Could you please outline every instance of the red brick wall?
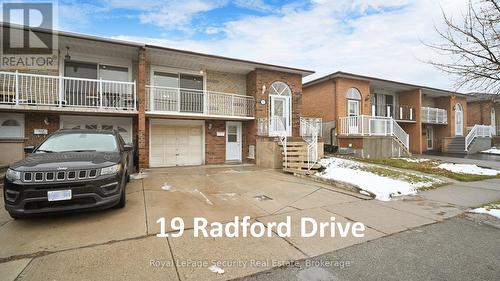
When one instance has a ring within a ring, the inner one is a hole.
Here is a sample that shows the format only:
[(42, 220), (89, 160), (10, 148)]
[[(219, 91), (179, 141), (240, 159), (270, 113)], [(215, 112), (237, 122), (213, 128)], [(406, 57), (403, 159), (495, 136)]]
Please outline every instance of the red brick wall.
[[(36, 146), (42, 142), (48, 135), (34, 135), (33, 133), (34, 129), (47, 129), (49, 134), (53, 133), (60, 129), (60, 115), (58, 114), (49, 113), (31, 112), (26, 112), (25, 115), (25, 136), (26, 140), (25, 142), (25, 146), (29, 146), (31, 145)], [(45, 124), (46, 117), (49, 124)]]
[(332, 80), (327, 80), (313, 85), (303, 89), (302, 115), (308, 117), (317, 117), (322, 118), (324, 122), (336, 120), (335, 95), (335, 82)]
[(146, 56), (145, 49), (141, 48), (138, 55), (137, 85), (138, 103), (138, 138), (139, 160), (139, 168), (149, 167), (149, 153), (148, 151), (149, 147), (148, 140), (147, 136), (149, 135), (147, 131), (145, 111), (145, 94), (146, 72)]
[(424, 149), (423, 146), (425, 143), (422, 138), (423, 134), (422, 130), (421, 119), (422, 95), (420, 89), (404, 92), (399, 93), (399, 101), (400, 105), (409, 105), (415, 107), (415, 123), (400, 123), (401, 127), (409, 134), (409, 148), (411, 153), (421, 154)]
[(361, 149), (363, 148), (363, 138), (348, 138), (342, 137), (338, 139), (338, 143), (339, 147), (345, 148), (349, 148), (349, 144), (353, 145), (350, 148)]
[[(226, 137), (217, 136), (216, 133), (219, 132), (226, 132), (226, 121), (222, 120), (205, 120), (205, 164), (224, 164), (225, 160)], [(209, 127), (211, 123), (211, 129)]]
[(475, 102), (467, 102), (467, 126), (473, 126), (477, 124), (491, 125), (491, 110), (494, 105), (493, 101), (479, 101)]
[(340, 124), (339, 117), (343, 117), (347, 116), (347, 101), (346, 96), (349, 88), (354, 88), (358, 89), (361, 94), (360, 109), (360, 114), (365, 115), (370, 115), (371, 111), (370, 98), (370, 90), (368, 81), (359, 80), (344, 78), (336, 78), (335, 80), (336, 82), (335, 93), (336, 102), (337, 124)]

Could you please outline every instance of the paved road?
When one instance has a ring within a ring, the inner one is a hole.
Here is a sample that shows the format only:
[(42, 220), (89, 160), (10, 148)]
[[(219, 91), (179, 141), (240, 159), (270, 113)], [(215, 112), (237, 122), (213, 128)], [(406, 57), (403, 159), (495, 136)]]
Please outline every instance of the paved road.
[(487, 167), (495, 169), (500, 170), (500, 155), (480, 154), (472, 154), (468, 155), (462, 154), (455, 154), (437, 153), (428, 154), (418, 155), (423, 158), (427, 158), (436, 159), (444, 161), (448, 161), (456, 163), (467, 164), (475, 164), (479, 166)]
[[(436, 224), (425, 226), (333, 252), (311, 259), (301, 261), (300, 266), (276, 269), (260, 273), (241, 280), (306, 280), (310, 281), (329, 280), (465, 280), (500, 280), (500, 228), (500, 220), (484, 215), (473, 215), (473, 217), (453, 218)], [(329, 266), (325, 264), (329, 261), (337, 262)]]

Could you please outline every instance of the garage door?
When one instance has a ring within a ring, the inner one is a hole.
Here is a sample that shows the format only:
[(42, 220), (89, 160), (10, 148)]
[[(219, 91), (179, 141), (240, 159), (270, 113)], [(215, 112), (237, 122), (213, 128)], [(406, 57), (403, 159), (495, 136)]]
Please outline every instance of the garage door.
[(103, 117), (81, 116), (61, 116), (61, 121), (60, 127), (64, 129), (88, 129), (111, 130), (117, 130), (120, 134), (126, 143), (132, 143), (132, 118), (122, 117)]
[(192, 165), (202, 165), (202, 126), (177, 126), (152, 124), (151, 129), (150, 165), (154, 167)]

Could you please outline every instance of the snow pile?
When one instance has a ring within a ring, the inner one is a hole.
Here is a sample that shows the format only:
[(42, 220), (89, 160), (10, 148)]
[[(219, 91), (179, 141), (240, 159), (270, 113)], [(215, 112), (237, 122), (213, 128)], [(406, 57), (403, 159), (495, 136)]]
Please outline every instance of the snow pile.
[(335, 180), (344, 182), (358, 186), (361, 190), (362, 194), (370, 193), (375, 195), (375, 199), (383, 201), (389, 201), (392, 197), (399, 196), (416, 194), (419, 188), (433, 185), (432, 182), (423, 182), (411, 183), (403, 180), (386, 177), (370, 172), (359, 169), (359, 167), (370, 166), (369, 165), (345, 159), (335, 158), (327, 158), (320, 161), (322, 166), (327, 168), (323, 171), (315, 174), (316, 176), (327, 179)]
[(477, 208), (470, 211), (468, 211), (472, 213), (483, 214), (487, 214), (495, 217), (500, 219), (500, 205), (495, 205), (495, 206), (491, 208), (487, 207)]
[(436, 167), (438, 168), (447, 170), (456, 173), (470, 174), (479, 175), (485, 175), (494, 176), (498, 174), (500, 174), (500, 171), (499, 171), (492, 169), (478, 167), (477, 165), (473, 164), (461, 164), (447, 163), (443, 163)]
[(403, 160), (407, 162), (416, 163), (420, 163), (430, 161), (430, 159), (420, 158), (392, 158), (395, 159), (399, 159)]
[(491, 148), (480, 152), (490, 154), (500, 155), (500, 148), (494, 147)]

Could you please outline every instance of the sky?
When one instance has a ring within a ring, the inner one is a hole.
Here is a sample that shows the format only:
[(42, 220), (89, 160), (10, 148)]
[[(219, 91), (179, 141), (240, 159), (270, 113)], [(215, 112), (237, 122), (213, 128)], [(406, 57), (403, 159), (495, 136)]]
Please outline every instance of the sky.
[(206, 53), (312, 70), (317, 73), (305, 78), (305, 82), (337, 71), (342, 71), (457, 91), (450, 76), (425, 63), (429, 60), (441, 61), (447, 58), (437, 54), (421, 42), (436, 43), (441, 42), (434, 28), (443, 29), (442, 11), (458, 20), (466, 7), (466, 0), (289, 0), (285, 1), (271, 0), (183, 0), (179, 1), (139, 0), (96, 0), (80, 1), (58, 0), (57, 4), (58, 10), (58, 29), (86, 34), (123, 39)]

